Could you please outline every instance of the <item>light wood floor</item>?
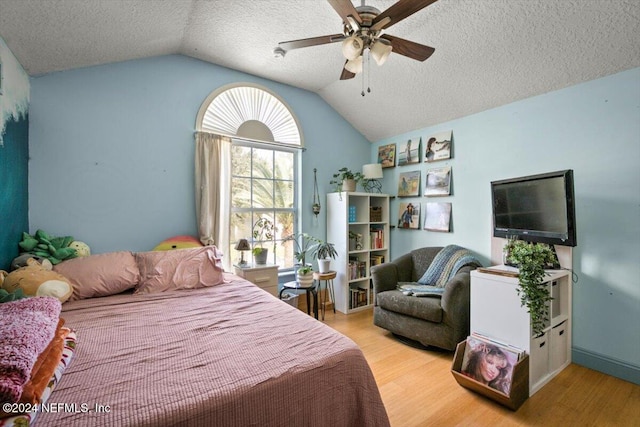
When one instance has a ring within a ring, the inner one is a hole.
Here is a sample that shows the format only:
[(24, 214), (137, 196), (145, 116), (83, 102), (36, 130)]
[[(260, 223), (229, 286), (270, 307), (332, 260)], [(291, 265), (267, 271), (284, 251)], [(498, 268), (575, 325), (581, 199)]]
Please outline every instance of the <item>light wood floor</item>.
[(568, 367), (527, 401), (515, 412), (501, 406), (458, 385), (450, 371), (453, 353), (416, 349), (399, 342), (388, 332), (373, 325), (371, 310), (345, 315), (327, 310), (325, 323), (355, 341), (361, 348), (374, 374), (391, 423), (392, 427), (434, 426), (640, 426), (640, 386), (573, 364)]

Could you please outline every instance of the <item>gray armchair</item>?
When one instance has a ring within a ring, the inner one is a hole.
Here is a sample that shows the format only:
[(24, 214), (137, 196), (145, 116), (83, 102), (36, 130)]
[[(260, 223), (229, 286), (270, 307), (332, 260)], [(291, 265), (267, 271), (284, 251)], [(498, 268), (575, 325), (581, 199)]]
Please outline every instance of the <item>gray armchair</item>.
[(476, 265), (463, 265), (447, 283), (442, 297), (422, 297), (408, 296), (397, 290), (398, 282), (415, 282), (420, 279), (442, 247), (428, 247), (414, 250), (390, 262), (372, 267), (371, 271), (375, 301), (374, 310), (374, 324), (396, 334), (421, 343), (427, 346), (433, 346), (448, 350), (455, 350), (457, 343), (466, 339), (469, 333), (470, 303), (470, 271), (475, 269)]

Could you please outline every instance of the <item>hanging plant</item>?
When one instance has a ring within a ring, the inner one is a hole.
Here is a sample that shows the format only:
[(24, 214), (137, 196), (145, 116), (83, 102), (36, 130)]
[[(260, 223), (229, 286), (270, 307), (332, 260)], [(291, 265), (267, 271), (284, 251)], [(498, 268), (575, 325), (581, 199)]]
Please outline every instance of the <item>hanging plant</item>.
[(550, 246), (542, 243), (531, 243), (517, 240), (509, 242), (509, 253), (507, 260), (519, 268), (519, 284), (517, 291), (520, 297), (522, 306), (526, 307), (531, 317), (532, 331), (535, 336), (541, 335), (549, 318), (549, 303), (552, 299), (548, 286), (544, 284), (545, 270), (546, 266), (554, 263), (556, 257)]

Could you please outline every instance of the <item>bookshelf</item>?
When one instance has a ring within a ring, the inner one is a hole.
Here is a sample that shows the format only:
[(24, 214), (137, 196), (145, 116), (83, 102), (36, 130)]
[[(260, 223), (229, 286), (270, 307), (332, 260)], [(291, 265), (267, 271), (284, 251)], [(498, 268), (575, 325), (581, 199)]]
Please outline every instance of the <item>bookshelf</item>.
[[(334, 281), (336, 310), (346, 314), (369, 308), (373, 305), (373, 294), (370, 276), (371, 265), (377, 265), (389, 260), (389, 196), (384, 194), (351, 192), (327, 193), (327, 240), (335, 245), (338, 256), (332, 264), (337, 274)], [(348, 236), (359, 236), (357, 239)]]

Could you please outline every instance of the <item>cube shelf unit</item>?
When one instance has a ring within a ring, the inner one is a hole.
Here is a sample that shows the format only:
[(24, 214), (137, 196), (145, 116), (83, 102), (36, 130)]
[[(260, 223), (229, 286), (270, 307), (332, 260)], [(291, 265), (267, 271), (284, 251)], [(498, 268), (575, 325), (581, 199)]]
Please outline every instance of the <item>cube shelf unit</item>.
[[(338, 311), (347, 314), (372, 307), (373, 301), (373, 295), (370, 277), (370, 266), (389, 260), (389, 240), (390, 236), (389, 215), (389, 195), (373, 193), (342, 192), (327, 194), (327, 240), (335, 245), (338, 256), (332, 263), (332, 269), (336, 271), (337, 275), (334, 281), (335, 293), (335, 306)], [(355, 247), (355, 239), (349, 239), (350, 232), (362, 235), (361, 247)]]
[(530, 314), (521, 304), (517, 289), (518, 284), (517, 269), (503, 266), (497, 266), (481, 271), (471, 271), (471, 294), (470, 329), (524, 349), (529, 355), (529, 394), (532, 395), (548, 382), (563, 369), (571, 363), (571, 308), (572, 284), (569, 272), (565, 270), (551, 270), (547, 272), (546, 284), (552, 297), (549, 308), (549, 319), (542, 334), (538, 336), (532, 335)]

